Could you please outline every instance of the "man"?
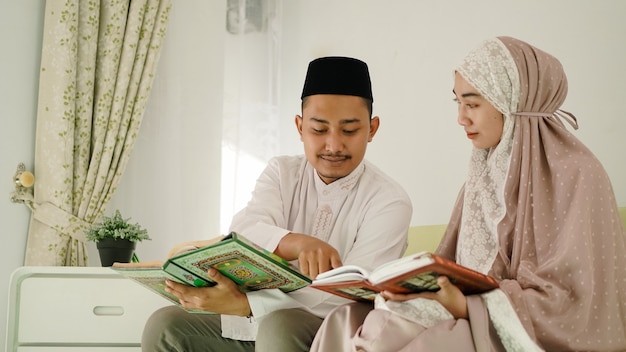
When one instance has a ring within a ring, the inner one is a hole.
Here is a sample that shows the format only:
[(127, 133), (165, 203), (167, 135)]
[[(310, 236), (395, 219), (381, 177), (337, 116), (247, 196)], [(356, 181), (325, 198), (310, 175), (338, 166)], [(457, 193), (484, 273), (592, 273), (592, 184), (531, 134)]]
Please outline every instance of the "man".
[[(295, 116), (295, 123), (304, 146), (305, 155), (277, 157), (271, 160), (258, 180), (250, 202), (233, 219), (230, 230), (240, 233), (265, 248), (294, 263), (306, 275), (313, 278), (318, 274), (346, 263), (371, 268), (401, 256), (406, 248), (406, 236), (412, 212), (410, 199), (402, 187), (364, 159), (367, 146), (374, 138), (380, 123), (379, 116), (372, 117), (373, 98), (368, 68), (361, 60), (344, 57), (324, 57), (312, 61), (309, 65), (302, 94), (302, 115)], [(208, 273), (218, 284), (210, 288), (196, 288), (168, 282), (168, 290), (179, 298), (184, 307), (214, 312), (220, 315), (190, 314), (177, 307), (168, 307), (155, 312), (147, 322), (142, 341), (143, 351), (307, 351), (324, 317), (333, 308), (348, 301), (341, 298), (309, 287), (287, 294), (277, 289), (268, 289), (243, 294), (232, 282), (211, 269)]]

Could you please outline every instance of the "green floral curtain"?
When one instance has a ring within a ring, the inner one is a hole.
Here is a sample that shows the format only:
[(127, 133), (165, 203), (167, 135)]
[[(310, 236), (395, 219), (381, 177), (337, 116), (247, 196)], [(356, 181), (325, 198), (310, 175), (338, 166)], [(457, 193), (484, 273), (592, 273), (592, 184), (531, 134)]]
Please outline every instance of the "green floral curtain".
[(151, 88), (166, 30), (172, 0), (48, 0), (46, 4), (39, 91), (34, 172), (37, 178), (32, 199), (24, 201), (32, 210), (24, 265), (64, 266), (86, 266), (87, 260), (84, 232), (105, 210), (105, 206), (114, 192), (127, 163), (137, 137)]

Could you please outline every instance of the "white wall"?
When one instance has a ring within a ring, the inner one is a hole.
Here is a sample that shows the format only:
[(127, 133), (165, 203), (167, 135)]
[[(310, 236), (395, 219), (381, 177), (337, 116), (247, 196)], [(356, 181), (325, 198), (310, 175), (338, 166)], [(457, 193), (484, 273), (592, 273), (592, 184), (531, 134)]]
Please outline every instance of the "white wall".
[(0, 223), (2, 227), (0, 253), (0, 349), (4, 349), (6, 325), (6, 305), (8, 294), (8, 285), (10, 274), (23, 263), (25, 243), (30, 213), (27, 207), (10, 202), (10, 194), (14, 189), (13, 178), (18, 163), (24, 162), (28, 170), (32, 170), (34, 159), (34, 143), (36, 107), (38, 88), (38, 80), (43, 22), (43, 1), (20, 1), (0, 0), (0, 45), (2, 54), (0, 54), (0, 117), (1, 123), (0, 136)]
[(299, 109), (299, 96), (307, 62), (314, 57), (326, 55), (346, 55), (360, 57), (369, 63), (373, 84), (375, 113), (381, 116), (381, 126), (366, 156), (406, 186), (414, 203), (413, 225), (447, 223), (450, 211), (464, 177), (471, 145), (456, 122), (456, 105), (452, 102), (453, 66), (484, 39), (499, 35), (515, 36), (551, 53), (561, 60), (569, 79), (569, 94), (563, 108), (577, 116), (580, 127), (575, 134), (590, 147), (604, 164), (613, 182), (619, 205), (626, 206), (626, 139), (621, 136), (626, 130), (626, 114), (623, 109), (626, 53), (626, 2), (619, 0), (586, 1), (582, 0), (518, 1), (483, 0), (479, 1), (371, 0), (283, 1), (285, 20), (283, 39), (283, 93), (285, 150), (301, 150), (289, 116)]
[[(381, 129), (368, 151), (368, 157), (402, 183), (411, 195), (415, 208), (412, 225), (445, 223), (464, 176), (470, 144), (456, 123), (455, 106), (451, 101), (452, 69), (465, 53), (485, 38), (497, 35), (513, 35), (532, 43), (560, 58), (569, 76), (570, 92), (564, 107), (578, 117), (581, 128), (576, 134), (596, 153), (605, 166), (613, 182), (619, 204), (626, 207), (626, 139), (620, 135), (626, 130), (626, 117), (623, 109), (626, 53), (625, 1), (530, 0), (521, 2), (494, 0), (471, 2), (463, 0), (434, 1), (408, 0), (283, 0), (281, 96), (281, 154), (300, 153), (302, 149), (293, 125), (293, 116), (299, 112), (299, 96), (308, 60), (321, 55), (352, 55), (363, 59), (370, 64), (375, 98), (374, 110), (381, 118)], [(183, 0), (175, 2), (154, 89), (142, 128), (156, 137), (141, 134), (126, 174), (118, 192), (133, 192), (131, 199), (115, 203), (115, 207), (131, 212), (133, 219), (161, 234), (159, 238), (141, 244), (138, 254), (163, 252), (173, 243), (200, 235), (217, 233), (219, 218), (219, 144), (223, 57), (221, 35), (224, 25), (225, 1)], [(22, 264), (29, 215), (26, 208), (9, 201), (15, 167), (20, 160), (32, 168), (39, 60), (44, 1), (0, 1), (1, 74), (0, 85), (2, 127), (0, 131), (0, 186), (5, 198), (0, 203), (0, 217), (6, 242), (1, 247), (0, 276), (7, 287), (11, 271)], [(196, 133), (181, 135), (172, 119), (183, 119)], [(166, 151), (177, 154), (176, 160), (148, 160)], [(6, 290), (0, 290), (0, 316), (6, 315)]]

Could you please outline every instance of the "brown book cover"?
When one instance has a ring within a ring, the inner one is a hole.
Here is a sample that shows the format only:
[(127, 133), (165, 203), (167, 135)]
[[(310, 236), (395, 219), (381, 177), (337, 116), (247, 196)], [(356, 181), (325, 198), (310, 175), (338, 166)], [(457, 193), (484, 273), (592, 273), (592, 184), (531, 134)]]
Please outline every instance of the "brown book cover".
[(481, 293), (499, 287), (498, 283), (494, 278), (458, 264), (453, 261), (428, 252), (423, 252), (405, 257), (383, 264), (370, 272), (356, 266), (350, 265), (343, 266), (318, 275), (310, 286), (346, 298), (362, 301), (372, 301), (378, 292), (385, 290), (396, 293), (415, 293), (427, 291), (436, 292), (439, 288), (436, 282), (438, 276), (446, 276), (466, 295)]

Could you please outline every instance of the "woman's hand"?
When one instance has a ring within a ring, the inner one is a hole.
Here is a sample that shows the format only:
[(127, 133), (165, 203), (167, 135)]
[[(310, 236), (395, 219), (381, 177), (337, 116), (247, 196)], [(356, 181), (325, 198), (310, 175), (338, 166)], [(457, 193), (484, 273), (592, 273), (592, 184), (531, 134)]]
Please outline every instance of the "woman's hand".
[(448, 278), (444, 276), (437, 277), (437, 283), (441, 289), (436, 292), (424, 292), (412, 294), (396, 294), (386, 291), (381, 292), (382, 296), (387, 299), (395, 301), (405, 301), (417, 298), (423, 298), (435, 300), (437, 301), (445, 308), (457, 319), (468, 319), (467, 299), (460, 289), (450, 282)]

